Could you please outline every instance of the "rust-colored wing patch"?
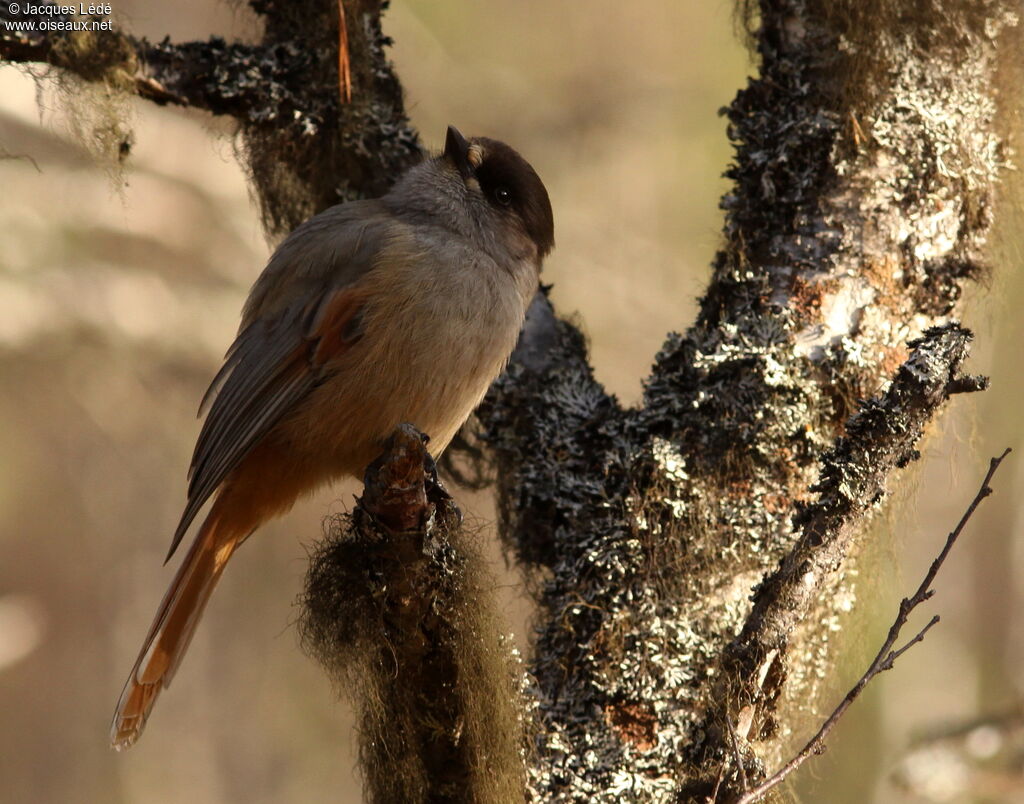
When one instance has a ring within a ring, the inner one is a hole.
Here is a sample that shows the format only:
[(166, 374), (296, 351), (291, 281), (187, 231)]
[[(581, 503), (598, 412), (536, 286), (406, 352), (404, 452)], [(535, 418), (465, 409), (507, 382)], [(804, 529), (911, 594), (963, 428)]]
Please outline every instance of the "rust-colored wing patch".
[(311, 358), (311, 364), (318, 367), (341, 356), (362, 336), (362, 316), (365, 294), (358, 289), (348, 288), (336, 291), (325, 298), (314, 320), (308, 337), (313, 342), (314, 348)]
[(216, 377), (206, 400), (209, 410), (197, 443), (192, 462), (187, 504), (173, 538), (169, 559), (200, 509), (230, 473), (282, 418), (299, 405), (330, 368), (330, 364), (361, 337), (362, 307), (366, 297), (364, 290), (348, 287), (327, 292), (310, 303), (292, 306), (270, 321), (257, 319), (241, 333), (229, 352), (226, 365)]

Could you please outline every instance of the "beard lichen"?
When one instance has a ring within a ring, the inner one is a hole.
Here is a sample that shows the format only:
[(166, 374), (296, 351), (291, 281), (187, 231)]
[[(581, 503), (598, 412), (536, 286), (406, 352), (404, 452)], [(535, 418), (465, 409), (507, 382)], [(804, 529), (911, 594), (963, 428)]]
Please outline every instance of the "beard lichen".
[(81, 145), (106, 172), (116, 193), (123, 193), (126, 164), (134, 142), (132, 97), (135, 91), (136, 54), (124, 38), (104, 31), (76, 31), (54, 38), (52, 46), (55, 68), (34, 75), (41, 96), (52, 92), (54, 103), (40, 102), (40, 108), (55, 107), (60, 110), (61, 121), (73, 139)]
[(525, 750), (524, 731), (530, 712), (525, 693), (526, 680), (512, 639), (504, 635), (489, 598), (494, 584), (452, 507), (443, 506), (419, 534), (383, 532), (361, 508), (331, 520), (328, 535), (311, 557), (299, 629), (305, 649), (329, 671), (339, 691), (351, 700), (358, 717), (361, 768), (368, 800), (418, 802), (468, 800), (489, 804), (500, 804), (522, 798)]

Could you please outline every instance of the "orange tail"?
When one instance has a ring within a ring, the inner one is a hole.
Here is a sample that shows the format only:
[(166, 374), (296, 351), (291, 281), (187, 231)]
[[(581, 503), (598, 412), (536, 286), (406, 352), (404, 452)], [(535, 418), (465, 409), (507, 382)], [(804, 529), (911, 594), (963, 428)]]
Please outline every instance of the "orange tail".
[(131, 746), (139, 737), (160, 691), (169, 684), (190, 642), (206, 604), (222, 573), (229, 558), (243, 539), (231, 532), (221, 533), (218, 524), (220, 519), (216, 504), (205, 521), (165, 596), (138, 658), (125, 685), (116, 709), (111, 728), (111, 742), (114, 749), (122, 750)]

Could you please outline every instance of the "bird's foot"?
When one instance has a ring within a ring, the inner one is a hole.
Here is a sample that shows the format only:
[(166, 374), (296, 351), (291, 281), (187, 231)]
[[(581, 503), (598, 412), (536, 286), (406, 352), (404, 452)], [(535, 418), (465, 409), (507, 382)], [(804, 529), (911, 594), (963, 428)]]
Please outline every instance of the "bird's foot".
[(438, 511), (452, 514), (456, 517), (457, 525), (461, 525), (463, 521), (463, 515), (453, 497), (446, 488), (439, 477), (436, 460), (428, 451), (424, 459), (424, 470), (426, 474), (426, 491), (428, 500), (433, 503)]

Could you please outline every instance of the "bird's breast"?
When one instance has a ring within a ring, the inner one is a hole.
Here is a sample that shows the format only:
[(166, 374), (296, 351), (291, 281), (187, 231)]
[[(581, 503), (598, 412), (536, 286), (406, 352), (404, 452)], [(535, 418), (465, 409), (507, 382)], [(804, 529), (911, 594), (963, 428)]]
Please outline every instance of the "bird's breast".
[(409, 422), (431, 437), (430, 452), (440, 454), (474, 409), (505, 364), (517, 340), (527, 305), (537, 285), (536, 271), (528, 264), (507, 269), (467, 248), (406, 242), (390, 249), (367, 278), (367, 299), (362, 316), (362, 335), (310, 399), (306, 422), (316, 423), (301, 434), (311, 452), (322, 453), (337, 466), (337, 473), (360, 475), (367, 464), (380, 453), (381, 443), (399, 423)]

